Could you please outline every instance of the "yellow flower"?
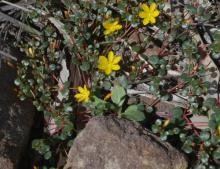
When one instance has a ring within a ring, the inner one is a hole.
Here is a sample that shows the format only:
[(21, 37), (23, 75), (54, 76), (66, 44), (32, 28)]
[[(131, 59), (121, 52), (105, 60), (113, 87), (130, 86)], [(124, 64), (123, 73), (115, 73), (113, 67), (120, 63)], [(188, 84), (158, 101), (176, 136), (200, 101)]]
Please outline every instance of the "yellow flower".
[(121, 58), (121, 56), (116, 56), (115, 58), (113, 51), (110, 51), (108, 54), (108, 58), (104, 56), (99, 56), (99, 62), (98, 69), (99, 69), (105, 72), (106, 75), (110, 75), (114, 69), (115, 72), (116, 71), (120, 69), (120, 66), (117, 64), (120, 62)]
[(123, 25), (119, 24), (119, 19), (117, 18), (115, 19), (113, 20), (115, 21), (108, 20), (102, 23), (103, 27), (105, 28), (104, 35), (106, 35), (106, 36), (112, 33), (113, 33), (118, 30), (122, 29), (122, 26)]
[(33, 50), (30, 46), (28, 49), (28, 53), (32, 56), (33, 56)]
[(157, 3), (153, 3), (149, 5), (151, 6), (150, 7), (146, 4), (142, 4), (141, 7), (143, 10), (139, 12), (139, 17), (142, 18), (143, 18), (143, 24), (145, 25), (149, 24), (150, 21), (153, 25), (154, 24), (156, 23), (156, 19), (155, 18), (159, 15), (159, 11), (155, 8), (157, 7), (156, 4)]
[(87, 88), (85, 84), (84, 87), (79, 86), (78, 89), (79, 94), (78, 92), (74, 97), (76, 98), (77, 102), (88, 102), (90, 94), (90, 92)]
[(220, 123), (217, 128), (217, 134), (220, 135)]
[(68, 10), (64, 10), (64, 16), (65, 18), (69, 18), (70, 16), (70, 14)]
[(170, 119), (166, 119), (163, 124), (163, 128), (166, 128), (170, 123)]
[(111, 98), (112, 94), (111, 92), (109, 93), (104, 97), (104, 101), (105, 101)]

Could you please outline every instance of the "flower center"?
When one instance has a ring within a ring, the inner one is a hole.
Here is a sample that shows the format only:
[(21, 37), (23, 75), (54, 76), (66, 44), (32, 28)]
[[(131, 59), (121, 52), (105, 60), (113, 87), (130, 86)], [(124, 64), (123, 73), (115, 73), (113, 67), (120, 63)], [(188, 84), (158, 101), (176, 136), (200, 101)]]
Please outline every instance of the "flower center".
[(150, 18), (151, 17), (151, 13), (149, 12), (147, 12), (147, 18)]
[(109, 62), (107, 66), (107, 69), (111, 69), (112, 67), (112, 63)]

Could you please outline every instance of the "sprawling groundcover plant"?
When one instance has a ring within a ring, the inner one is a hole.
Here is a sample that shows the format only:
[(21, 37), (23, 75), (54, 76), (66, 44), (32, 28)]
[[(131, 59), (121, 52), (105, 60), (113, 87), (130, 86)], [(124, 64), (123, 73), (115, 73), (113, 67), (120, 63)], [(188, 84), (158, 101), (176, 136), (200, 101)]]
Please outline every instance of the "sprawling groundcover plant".
[[(21, 100), (31, 98), (36, 108), (44, 114), (45, 124), (45, 132), (42, 137), (33, 140), (32, 147), (41, 155), (34, 161), (34, 165), (42, 168), (57, 167), (58, 157), (67, 151), (77, 133), (92, 116), (112, 115), (141, 123), (145, 127), (149, 129), (163, 140), (168, 141), (176, 147), (184, 151), (192, 159), (191, 168), (204, 168), (215, 169), (220, 165), (220, 112), (218, 92), (219, 71), (217, 65), (220, 54), (220, 31), (219, 24), (220, 20), (219, 3), (206, 0), (181, 1), (165, 0), (65, 0), (58, 2), (50, 0), (46, 1), (39, 1), (34, 6), (30, 6), (26, 14), (27, 22), (42, 33), (38, 35), (32, 34), (28, 38), (18, 43), (19, 47), (27, 56), (18, 66), (17, 72), (18, 76), (14, 83), (18, 86), (18, 95)], [(159, 103), (172, 105), (168, 112), (162, 111), (155, 105)], [(146, 104), (145, 99), (150, 99)]]

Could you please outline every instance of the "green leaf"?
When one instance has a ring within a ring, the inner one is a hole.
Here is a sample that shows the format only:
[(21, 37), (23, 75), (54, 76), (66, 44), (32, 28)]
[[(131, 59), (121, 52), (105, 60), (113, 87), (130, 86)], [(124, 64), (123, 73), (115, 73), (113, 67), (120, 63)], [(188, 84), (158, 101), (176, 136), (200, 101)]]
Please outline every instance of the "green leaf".
[(17, 87), (18, 86), (21, 84), (21, 80), (19, 79), (15, 79), (14, 83)]
[(219, 160), (220, 158), (220, 148), (219, 148), (213, 152), (213, 158), (217, 160)]
[(74, 139), (72, 139), (68, 141), (67, 145), (69, 148), (73, 145), (74, 141)]
[(89, 70), (91, 66), (90, 67), (90, 62), (83, 62), (81, 66), (80, 64), (80, 69), (84, 71), (88, 71)]
[(219, 143), (220, 143), (220, 136), (216, 135), (215, 135), (213, 136), (212, 136), (211, 140), (211, 144), (215, 145)]
[(28, 60), (22, 60), (22, 62), (21, 62), (23, 65), (27, 67), (29, 64)]
[(149, 105), (146, 109), (146, 112), (150, 113), (154, 112), (154, 107), (150, 106)]
[(182, 80), (186, 82), (190, 82), (192, 80), (189, 75), (188, 77), (188, 74), (184, 73), (183, 73), (180, 77)]
[(162, 141), (166, 141), (168, 136), (164, 131), (160, 136), (160, 138)]
[(218, 42), (218, 40), (220, 44), (220, 31), (214, 31), (212, 36), (213, 36), (214, 39)]
[(187, 144), (184, 144), (182, 148), (185, 153), (190, 154), (193, 150), (191, 146)]
[(212, 111), (215, 113), (212, 113), (209, 121), (212, 121), (216, 123), (217, 126), (220, 122), (220, 113), (218, 112), (220, 112), (219, 108), (215, 107), (211, 109), (213, 110)]
[(64, 106), (64, 111), (67, 112), (72, 112), (73, 110), (71, 103), (65, 103)]
[(204, 163), (207, 163), (209, 159), (209, 155), (204, 151), (200, 152), (201, 161)]
[(101, 99), (96, 96), (93, 96), (94, 101), (93, 104), (94, 106), (98, 106), (99, 104), (103, 104), (101, 105), (106, 104), (106, 103), (107, 102)]
[(217, 125), (215, 121), (212, 119), (210, 121), (209, 119), (208, 125), (211, 129), (215, 129)]
[(40, 144), (39, 140), (33, 140), (32, 143), (32, 148), (35, 149), (40, 145)]
[(219, 114), (220, 110), (220, 107), (214, 106), (216, 107), (212, 107), (212, 109), (215, 113)]
[(125, 100), (126, 99), (122, 99), (118, 104), (118, 105), (120, 108), (123, 104)]
[(173, 131), (174, 134), (179, 134), (180, 133), (180, 129), (178, 128), (174, 128)]
[(179, 135), (180, 140), (183, 142), (186, 140), (186, 134), (182, 133)]
[(54, 64), (50, 64), (49, 67), (50, 70), (53, 71), (56, 69), (56, 65)]
[(153, 133), (158, 133), (160, 130), (160, 128), (156, 125), (152, 125), (151, 129)]
[(159, 62), (159, 64), (163, 65), (167, 65), (168, 63), (168, 61), (164, 59), (160, 59)]
[(139, 111), (144, 111), (145, 109), (144, 103), (143, 105), (142, 103), (137, 105)]
[(122, 75), (123, 76), (119, 76), (117, 79), (116, 77), (115, 84), (120, 84), (122, 87), (127, 88), (128, 86), (128, 80), (126, 76)]
[(62, 90), (61, 93), (63, 97), (64, 97), (68, 96), (69, 92), (69, 90), (70, 89), (66, 88)]
[(125, 102), (123, 101), (124, 99), (123, 98), (125, 97), (126, 93), (124, 88), (120, 86), (117, 85), (113, 87), (112, 93), (112, 97), (111, 98), (113, 102), (114, 103), (118, 105), (122, 105), (124, 103), (121, 103), (121, 101)]
[(130, 106), (126, 109), (124, 113), (122, 113), (122, 116), (130, 120), (135, 121), (141, 121), (145, 120), (145, 116), (143, 112), (141, 110), (140, 112), (140, 107), (137, 105), (132, 105)]
[(207, 169), (205, 165), (201, 164), (199, 164), (195, 166), (194, 169)]
[(132, 49), (133, 51), (138, 53), (140, 51), (141, 47), (137, 46), (133, 46)]
[(44, 159), (48, 160), (49, 159), (50, 159), (52, 155), (50, 150), (49, 152), (48, 150), (48, 152), (44, 154)]
[(67, 81), (63, 83), (64, 87), (69, 88), (69, 87), (71, 83), (68, 81)]
[(173, 117), (176, 118), (180, 118), (182, 116), (183, 112), (182, 108), (178, 107), (175, 107), (172, 112), (173, 112)]
[(159, 63), (159, 59), (158, 56), (150, 56), (148, 61), (152, 64), (155, 65)]
[(218, 43), (214, 43), (209, 45), (209, 49), (214, 52), (217, 52), (218, 53), (220, 49), (219, 50), (219, 46), (220, 42)]
[(206, 141), (210, 138), (210, 133), (206, 132), (201, 132), (200, 135), (201, 140)]
[(103, 84), (105, 90), (110, 90), (111, 86), (111, 83), (108, 81), (104, 81)]
[(209, 98), (204, 102), (204, 106), (208, 107), (209, 108), (213, 107), (215, 105), (216, 101), (216, 99), (214, 98)]
[(193, 14), (196, 14), (197, 12), (197, 8), (196, 8), (193, 6), (189, 4), (187, 4), (185, 5), (188, 10)]

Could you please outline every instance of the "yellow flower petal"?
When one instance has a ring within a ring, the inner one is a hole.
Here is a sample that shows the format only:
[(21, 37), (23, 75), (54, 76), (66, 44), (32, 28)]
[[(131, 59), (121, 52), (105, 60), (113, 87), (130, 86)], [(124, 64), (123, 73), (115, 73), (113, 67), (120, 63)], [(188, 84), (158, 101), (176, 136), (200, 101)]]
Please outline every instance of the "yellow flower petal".
[(83, 95), (79, 93), (74, 96), (76, 99), (82, 98), (80, 97), (83, 97)]
[(98, 67), (98, 69), (103, 70), (105, 69), (105, 65), (101, 64), (99, 64)]
[(166, 128), (170, 123), (170, 119), (166, 119), (163, 124), (163, 128)]
[(110, 30), (105, 30), (104, 33), (104, 35), (108, 35), (112, 33), (112, 31)]
[(89, 101), (89, 97), (87, 97), (83, 100), (86, 102), (88, 102)]
[(88, 89), (86, 92), (87, 97), (88, 96), (90, 95), (90, 91)]
[(150, 21), (152, 24), (156, 23), (156, 19), (154, 17), (150, 17)]
[(112, 25), (115, 26), (119, 23), (119, 18), (116, 18)]
[(104, 56), (99, 56), (99, 64), (100, 62), (99, 66), (101, 70), (102, 69), (106, 66), (105, 65), (109, 64), (108, 63), (108, 61), (106, 57)]
[(114, 55), (113, 51), (110, 51), (108, 54), (108, 62), (111, 63), (112, 63), (114, 59)]
[(153, 12), (156, 8), (157, 7), (156, 3), (152, 3), (150, 6), (150, 12)]
[(82, 93), (84, 92), (84, 89), (80, 86), (79, 85), (78, 90), (81, 94)]
[(112, 65), (112, 70), (119, 70), (120, 68), (120, 66), (118, 65)]
[(220, 135), (220, 125), (218, 125), (217, 130), (217, 134)]
[(144, 11), (148, 12), (149, 10), (149, 8), (147, 4), (142, 4), (141, 7)]
[(119, 30), (122, 29), (122, 25), (116, 25), (115, 28), (115, 30)]
[(84, 95), (83, 97), (77, 99), (77, 102), (81, 102), (85, 100), (85, 99)]
[(77, 98), (75, 94), (75, 97), (77, 102), (82, 102), (85, 98), (85, 96), (81, 94), (79, 94), (78, 96), (77, 94)]
[(147, 12), (145, 12), (141, 11), (140, 13), (139, 11), (139, 16), (140, 18), (144, 18), (148, 17), (148, 16)]
[(143, 21), (143, 24), (146, 25), (149, 23), (149, 18), (145, 18)]
[(111, 99), (112, 93), (111, 92), (107, 94), (104, 98), (105, 101), (109, 99), (110, 97)]
[(102, 24), (105, 29), (109, 29), (112, 25), (112, 23), (108, 21), (103, 22)]
[(112, 70), (110, 66), (108, 66), (105, 70), (105, 74), (108, 75), (110, 75), (112, 72)]
[(64, 10), (64, 14), (65, 18), (69, 18), (70, 16), (70, 14), (68, 10)]
[(118, 64), (120, 62), (121, 58), (121, 56), (116, 56), (113, 61), (113, 64)]
[(29, 54), (32, 55), (33, 55), (33, 50), (30, 46), (28, 49)]
[(156, 17), (159, 15), (159, 11), (157, 10), (156, 9), (153, 13), (153, 16)]

